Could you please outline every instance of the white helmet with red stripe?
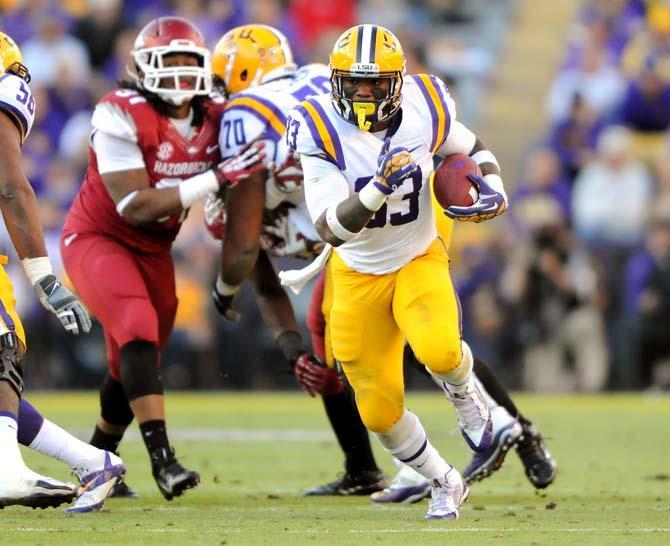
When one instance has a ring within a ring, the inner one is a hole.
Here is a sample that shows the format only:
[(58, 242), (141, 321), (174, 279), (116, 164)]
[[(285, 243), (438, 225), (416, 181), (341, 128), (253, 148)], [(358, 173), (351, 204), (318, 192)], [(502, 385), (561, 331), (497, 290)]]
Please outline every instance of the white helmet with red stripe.
[[(156, 94), (163, 100), (175, 105), (180, 105), (198, 95), (206, 95), (210, 93), (212, 83), (210, 53), (206, 47), (201, 33), (193, 24), (183, 18), (170, 16), (157, 18), (148, 23), (140, 32), (136, 39), (131, 53), (137, 68), (137, 74), (131, 73), (136, 79), (138, 85), (145, 90)], [(197, 60), (197, 65), (165, 66), (166, 57), (179, 53), (193, 55)]]

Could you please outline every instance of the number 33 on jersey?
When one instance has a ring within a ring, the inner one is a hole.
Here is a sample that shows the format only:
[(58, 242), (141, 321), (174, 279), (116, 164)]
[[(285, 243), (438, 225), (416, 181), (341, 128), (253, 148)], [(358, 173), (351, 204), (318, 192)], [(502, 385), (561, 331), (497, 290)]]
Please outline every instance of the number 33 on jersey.
[[(360, 272), (382, 274), (397, 270), (425, 249), (436, 236), (429, 180), (433, 170), (433, 156), (448, 135), (450, 126), (455, 116), (455, 105), (442, 81), (433, 76), (423, 74), (406, 77), (402, 90), (402, 106), (390, 128), (391, 136), (390, 149), (400, 145), (409, 151), (418, 167), (390, 197), (357, 237), (339, 247), (337, 252), (347, 265)], [(288, 146), (303, 156), (317, 157), (337, 167), (348, 184), (349, 193), (358, 192), (371, 181), (377, 168), (377, 160), (387, 135), (386, 131), (376, 134), (361, 130), (355, 125), (344, 121), (335, 110), (329, 94), (310, 98), (293, 109), (287, 121), (286, 140)], [(330, 206), (346, 198), (336, 184), (328, 184), (326, 180), (310, 180), (306, 171), (305, 196), (313, 222)]]

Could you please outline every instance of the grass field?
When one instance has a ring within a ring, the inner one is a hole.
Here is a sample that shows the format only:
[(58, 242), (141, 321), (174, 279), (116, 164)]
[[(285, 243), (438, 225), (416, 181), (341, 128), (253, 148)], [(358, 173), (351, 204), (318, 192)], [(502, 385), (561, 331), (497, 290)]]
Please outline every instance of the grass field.
[[(168, 411), (173, 443), (184, 464), (202, 472), (201, 486), (168, 503), (161, 498), (149, 473), (148, 459), (134, 429), (121, 449), (129, 469), (126, 480), (141, 494), (141, 500), (111, 500), (101, 513), (71, 516), (59, 510), (33, 511), (15, 506), (0, 512), (0, 544), (11, 546), (66, 544), (162, 545), (368, 545), (488, 544), (497, 545), (623, 545), (670, 544), (670, 402), (669, 398), (633, 396), (569, 397), (517, 396), (518, 404), (551, 438), (547, 443), (560, 464), (557, 482), (544, 493), (537, 495), (526, 480), (515, 453), (497, 475), (476, 485), (457, 522), (424, 522), (426, 503), (407, 506), (375, 506), (365, 498), (305, 498), (298, 495), (301, 488), (332, 479), (341, 467), (341, 458), (320, 403), (298, 394), (234, 393), (194, 395), (168, 394)], [(455, 418), (447, 403), (437, 394), (408, 394), (408, 406), (422, 418), (432, 440), (448, 460), (462, 468), (469, 456), (455, 430)], [(30, 400), (54, 421), (86, 438), (96, 417), (97, 399), (93, 393), (31, 395)], [(27, 462), (36, 470), (64, 479), (69, 471), (59, 462), (25, 451)], [(377, 449), (378, 461), (390, 475), (393, 469), (390, 459)]]

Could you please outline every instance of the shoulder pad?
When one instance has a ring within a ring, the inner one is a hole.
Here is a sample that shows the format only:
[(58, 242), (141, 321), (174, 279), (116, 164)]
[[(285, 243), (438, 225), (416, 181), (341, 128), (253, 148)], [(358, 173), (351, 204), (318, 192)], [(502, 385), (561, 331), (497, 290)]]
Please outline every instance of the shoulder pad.
[(407, 91), (414, 91), (417, 96), (411, 98), (421, 98), (417, 101), (420, 109), (424, 109), (428, 115), (425, 119), (430, 119), (431, 132), (430, 147), (434, 154), (447, 137), (452, 123), (456, 116), (455, 104), (442, 80), (430, 74), (409, 75), (406, 81), (409, 85)]
[(287, 142), (289, 147), (301, 154), (318, 156), (336, 165), (342, 170), (346, 170), (346, 165), (342, 145), (338, 134), (332, 122), (326, 113), (322, 104), (318, 99), (313, 97), (302, 102), (291, 111), (299, 115), (291, 115), (287, 125)]
[(132, 89), (119, 89), (109, 93), (99, 101), (94, 111), (91, 122), (94, 129), (99, 130), (117, 137), (134, 142), (138, 142), (138, 127), (142, 121), (142, 117), (154, 111), (144, 97)]
[(270, 100), (257, 94), (249, 92), (244, 92), (236, 95), (226, 103), (224, 110), (224, 117), (227, 111), (232, 111), (236, 110), (246, 112), (255, 117), (266, 125), (270, 137), (278, 140), (282, 138), (285, 132), (286, 120), (286, 116), (280, 108)]
[(0, 76), (0, 108), (15, 124), (19, 130), (21, 144), (25, 141), (33, 125), (35, 109), (35, 100), (27, 83), (19, 77), (9, 73)]

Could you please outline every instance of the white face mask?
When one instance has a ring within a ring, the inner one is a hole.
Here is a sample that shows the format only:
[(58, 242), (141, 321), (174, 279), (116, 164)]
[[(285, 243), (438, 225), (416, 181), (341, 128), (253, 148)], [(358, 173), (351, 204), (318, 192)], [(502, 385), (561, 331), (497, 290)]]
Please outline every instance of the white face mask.
[[(148, 91), (157, 94), (162, 100), (178, 106), (198, 95), (208, 95), (212, 88), (212, 82), (210, 52), (205, 48), (196, 46), (189, 40), (173, 40), (169, 46), (163, 46), (139, 49), (130, 52), (141, 74), (132, 74), (143, 88)], [(163, 61), (166, 56), (176, 53), (190, 53), (196, 55), (202, 59), (202, 66), (165, 66)], [(185, 82), (185, 78), (195, 79), (194, 86), (186, 88), (181, 85)], [(164, 86), (166, 80), (172, 82), (173, 86), (169, 87)]]

